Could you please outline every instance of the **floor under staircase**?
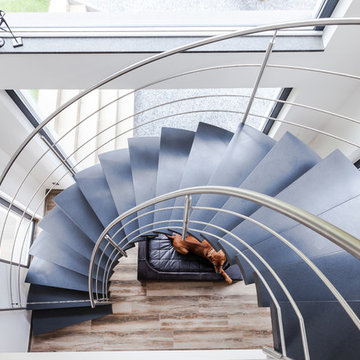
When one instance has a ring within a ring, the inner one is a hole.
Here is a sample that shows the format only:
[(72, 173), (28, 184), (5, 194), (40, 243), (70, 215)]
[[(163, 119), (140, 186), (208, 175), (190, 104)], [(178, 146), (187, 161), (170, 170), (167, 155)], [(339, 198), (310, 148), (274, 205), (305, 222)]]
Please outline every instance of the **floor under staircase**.
[(247, 286), (242, 282), (230, 286), (220, 282), (138, 282), (137, 277), (137, 251), (129, 251), (129, 256), (115, 267), (110, 286), (112, 305), (112, 314), (98, 319), (90, 320), (58, 330), (32, 337), (31, 352), (63, 351), (107, 351), (213, 349), (254, 349), (272, 345), (270, 314), (269, 308), (258, 308), (255, 285)]
[[(76, 183), (55, 198), (56, 206), (40, 223), (42, 231), (30, 251), (34, 257), (26, 279), (31, 283), (28, 308), (34, 309), (33, 326), (36, 335), (88, 319), (101, 317), (111, 312), (111, 305), (97, 305), (94, 310), (89, 307), (87, 274), (92, 248), (99, 235), (112, 219), (137, 204), (161, 194), (184, 187), (203, 185), (216, 185), (233, 186), (258, 191), (281, 199), (330, 221), (359, 238), (360, 230), (357, 216), (360, 203), (360, 173), (338, 150), (323, 159), (289, 133), (277, 142), (249, 126), (240, 126), (235, 134), (223, 129), (200, 122), (196, 132), (181, 129), (163, 128), (161, 137), (129, 138), (129, 148), (111, 151), (100, 156), (100, 163), (77, 174)], [(264, 259), (270, 263), (281, 275), (303, 313), (311, 359), (357, 359), (360, 350), (359, 331), (315, 274), (309, 271), (302, 260), (265, 231), (252, 223), (235, 216), (220, 216), (203, 210), (191, 213), (190, 219), (224, 227), (254, 246)], [(222, 196), (195, 195), (192, 199), (192, 205), (210, 206), (240, 212), (274, 229), (304, 252), (338, 288), (355, 312), (359, 315), (359, 288), (356, 273), (359, 269), (359, 261), (334, 244), (286, 217), (244, 200), (235, 200)], [(240, 243), (230, 236), (199, 223), (192, 223), (188, 229), (196, 235), (206, 233), (214, 247), (223, 248), (230, 262), (240, 264), (246, 284), (256, 282), (259, 306), (271, 308), (275, 350), (281, 351), (276, 310), (260, 279), (253, 276), (253, 271), (229, 244), (233, 245), (255, 263), (271, 284), (276, 297), (280, 300), (285, 329), (285, 342), (288, 356), (295, 359), (304, 358), (298, 321), (283, 292), (274, 282), (263, 265)], [(115, 241), (128, 234), (130, 240), (135, 238), (131, 233), (136, 227), (164, 219), (166, 228), (174, 226), (174, 220), (183, 218), (183, 212), (175, 209), (158, 215), (148, 214), (131, 227), (125, 227)], [(100, 268), (104, 268), (104, 260), (110, 256), (109, 247), (102, 260), (97, 258)], [(183, 205), (183, 200), (167, 201), (166, 206)], [(122, 245), (123, 250), (134, 248), (134, 240)], [(57, 303), (59, 296), (63, 302)]]

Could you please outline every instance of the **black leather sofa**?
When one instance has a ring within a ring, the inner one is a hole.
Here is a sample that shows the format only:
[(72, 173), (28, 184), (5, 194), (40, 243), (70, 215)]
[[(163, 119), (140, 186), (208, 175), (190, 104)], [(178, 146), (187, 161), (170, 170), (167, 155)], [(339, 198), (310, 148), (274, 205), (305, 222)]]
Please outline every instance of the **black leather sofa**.
[[(223, 277), (219, 274), (215, 273), (213, 265), (208, 260), (192, 254), (183, 255), (175, 251), (170, 240), (164, 235), (160, 234), (155, 238), (148, 238), (138, 243), (138, 281), (145, 281), (153, 280), (160, 281), (224, 281)], [(235, 281), (243, 280), (238, 265), (230, 265), (226, 263), (224, 269), (231, 278)]]

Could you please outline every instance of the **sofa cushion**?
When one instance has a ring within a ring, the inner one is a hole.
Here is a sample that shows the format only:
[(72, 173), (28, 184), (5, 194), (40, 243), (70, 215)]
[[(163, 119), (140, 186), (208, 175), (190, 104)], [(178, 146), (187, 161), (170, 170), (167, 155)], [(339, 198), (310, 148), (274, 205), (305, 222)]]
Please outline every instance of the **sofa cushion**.
[(171, 241), (164, 235), (160, 234), (156, 239), (149, 240), (148, 249), (148, 260), (152, 267), (158, 271), (173, 272), (214, 272), (214, 267), (208, 260), (190, 253), (186, 255), (178, 253), (174, 248)]

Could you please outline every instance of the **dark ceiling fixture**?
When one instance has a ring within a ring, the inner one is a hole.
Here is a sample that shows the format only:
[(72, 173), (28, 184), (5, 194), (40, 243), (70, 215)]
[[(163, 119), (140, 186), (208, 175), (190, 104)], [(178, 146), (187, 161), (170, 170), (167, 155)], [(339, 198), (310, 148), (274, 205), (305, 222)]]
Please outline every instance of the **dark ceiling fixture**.
[[(10, 33), (13, 39), (12, 42), (14, 48), (19, 47), (23, 45), (21, 37), (15, 37), (6, 20), (5, 19), (5, 12), (2, 10), (0, 10), (0, 30), (6, 32)], [(2, 38), (0, 38), (0, 48), (4, 46), (5, 44), (5, 40)]]

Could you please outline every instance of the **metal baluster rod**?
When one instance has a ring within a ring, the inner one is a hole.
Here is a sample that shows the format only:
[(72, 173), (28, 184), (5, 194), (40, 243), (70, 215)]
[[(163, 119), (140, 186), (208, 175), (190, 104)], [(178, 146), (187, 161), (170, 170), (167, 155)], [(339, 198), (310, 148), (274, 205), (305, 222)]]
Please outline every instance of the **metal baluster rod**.
[(274, 46), (277, 33), (277, 30), (275, 30), (274, 34), (270, 42), (266, 51), (265, 56), (263, 61), (253, 88), (251, 96), (248, 104), (243, 117), (241, 124), (245, 124), (245, 123), (247, 119), (254, 100), (261, 80), (265, 69), (272, 51), (273, 47)]
[(128, 256), (127, 253), (116, 244), (111, 237), (107, 234), (104, 238), (120, 253), (124, 256), (126, 257)]
[(182, 235), (182, 240), (185, 241), (188, 229), (189, 218), (191, 207), (191, 195), (187, 195), (185, 199), (184, 218), (183, 222)]
[(49, 148), (52, 152), (61, 162), (67, 169), (72, 175), (73, 176), (77, 175), (76, 174), (75, 170), (71, 167), (69, 165), (62, 157), (53, 147), (44, 136), (41, 136), (41, 138), (44, 142)]

